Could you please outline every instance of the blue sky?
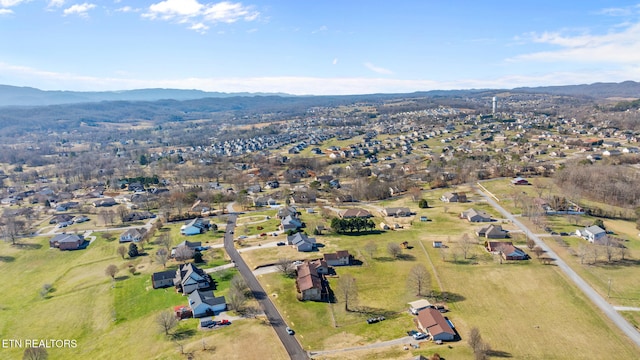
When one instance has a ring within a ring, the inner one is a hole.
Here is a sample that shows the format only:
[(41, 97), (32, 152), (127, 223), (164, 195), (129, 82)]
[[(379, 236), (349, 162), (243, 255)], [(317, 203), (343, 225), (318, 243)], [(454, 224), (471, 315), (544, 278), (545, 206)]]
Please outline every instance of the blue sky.
[(175, 88), (230, 92), (283, 92), (295, 94), (350, 94), (408, 92), (438, 89), (507, 88), (523, 86), (562, 85), (599, 82), (640, 81), (640, 3), (629, 1), (535, 1), (337, 0), (312, 1), (300, 0), (257, 0), (213, 2), (202, 0), (173, 0), (157, 1), (135, 0), (0, 0), (0, 84), (35, 87), (47, 90), (73, 90), (92, 91), (149, 88)]

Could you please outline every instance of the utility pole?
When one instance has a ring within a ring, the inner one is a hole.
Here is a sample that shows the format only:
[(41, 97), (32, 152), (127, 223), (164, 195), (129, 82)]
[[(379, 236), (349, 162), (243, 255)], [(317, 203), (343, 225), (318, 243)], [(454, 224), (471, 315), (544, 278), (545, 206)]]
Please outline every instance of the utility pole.
[(608, 298), (610, 298), (610, 293), (612, 280), (609, 277), (608, 282)]

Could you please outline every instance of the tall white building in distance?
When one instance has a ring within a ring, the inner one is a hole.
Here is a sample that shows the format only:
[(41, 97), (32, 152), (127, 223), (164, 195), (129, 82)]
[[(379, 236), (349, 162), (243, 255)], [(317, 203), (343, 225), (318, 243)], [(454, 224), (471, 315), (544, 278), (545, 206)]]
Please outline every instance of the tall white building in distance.
[(492, 100), (492, 114), (495, 115), (496, 111), (497, 101), (497, 97), (494, 96)]

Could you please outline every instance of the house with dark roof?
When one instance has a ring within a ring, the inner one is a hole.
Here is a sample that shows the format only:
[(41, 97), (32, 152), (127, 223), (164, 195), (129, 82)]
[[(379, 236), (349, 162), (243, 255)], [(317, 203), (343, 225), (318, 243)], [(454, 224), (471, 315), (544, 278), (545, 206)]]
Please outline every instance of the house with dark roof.
[(180, 229), (180, 234), (187, 236), (199, 234), (206, 232), (209, 228), (210, 224), (209, 225), (209, 221), (201, 218), (196, 218), (186, 222)]
[(364, 209), (360, 208), (351, 208), (344, 211), (340, 214), (341, 217), (346, 219), (351, 218), (368, 218), (372, 217), (372, 214), (368, 211)]
[(412, 215), (414, 215), (413, 214), (409, 208), (405, 207), (391, 207), (389, 208), (384, 208), (382, 212), (384, 216), (403, 217), (408, 217)]
[(167, 271), (157, 272), (152, 274), (152, 285), (154, 289), (170, 287), (174, 285), (174, 279), (176, 276), (176, 270), (165, 270)]
[(530, 183), (525, 179), (521, 177), (517, 177), (513, 179), (512, 178), (511, 183), (513, 185), (530, 185)]
[(318, 267), (315, 263), (307, 261), (297, 267), (296, 286), (299, 300), (304, 300), (321, 301), (323, 292), (322, 278), (318, 271)]
[(179, 268), (175, 271), (175, 275), (173, 283), (176, 287), (178, 291), (183, 293), (183, 295), (189, 294), (196, 290), (209, 288), (213, 285), (213, 281), (210, 276), (193, 264), (191, 262), (186, 264), (180, 264)]
[(467, 197), (465, 193), (461, 192), (460, 193), (454, 192), (447, 192), (441, 196), (440, 200), (444, 202), (450, 203), (451, 202), (458, 202), (462, 203), (467, 202)]
[(198, 318), (214, 315), (227, 309), (226, 302), (224, 296), (216, 297), (214, 294), (213, 290), (196, 290), (189, 294), (189, 305), (193, 313), (193, 317)]
[(285, 232), (289, 230), (296, 230), (302, 227), (302, 222), (296, 217), (290, 216), (292, 215), (287, 216), (281, 220), (280, 229)]
[(62, 233), (64, 234), (59, 234), (55, 236), (49, 240), (50, 246), (52, 248), (57, 248), (60, 250), (76, 250), (80, 248), (84, 242), (84, 237), (73, 234)]
[(485, 248), (490, 252), (494, 254), (499, 254), (503, 259), (508, 260), (528, 260), (528, 255), (524, 251), (519, 248), (515, 247), (511, 242), (487, 241), (484, 244)]
[(316, 239), (308, 237), (306, 234), (298, 232), (292, 235), (287, 236), (287, 241), (288, 245), (294, 246), (301, 252), (306, 252), (313, 251), (316, 246)]
[(418, 312), (417, 321), (418, 328), (425, 333), (430, 335), (433, 340), (450, 341), (454, 340), (456, 334), (450, 322), (444, 318), (440, 311), (434, 308), (424, 308)]
[(477, 230), (476, 234), (480, 237), (488, 238), (493, 239), (500, 239), (508, 237), (508, 231), (502, 229), (501, 225), (490, 224), (490, 225), (481, 228)]
[(328, 253), (323, 255), (324, 259), (328, 266), (345, 266), (350, 265), (351, 260), (351, 256), (347, 250), (341, 250), (334, 253)]
[(94, 207), (108, 207), (116, 205), (116, 203), (115, 199), (108, 197), (106, 198), (102, 198), (94, 201), (93, 204)]
[(474, 209), (473, 208), (462, 212), (460, 216), (461, 218), (466, 219), (470, 222), (488, 222), (492, 221), (491, 216), (487, 213), (483, 211)]

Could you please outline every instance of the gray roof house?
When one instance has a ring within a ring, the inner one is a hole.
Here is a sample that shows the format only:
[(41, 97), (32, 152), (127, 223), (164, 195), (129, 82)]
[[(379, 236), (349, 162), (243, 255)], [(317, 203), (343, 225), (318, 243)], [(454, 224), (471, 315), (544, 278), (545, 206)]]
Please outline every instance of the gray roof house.
[(133, 229), (129, 229), (120, 235), (119, 243), (129, 242), (133, 241), (134, 242), (138, 242), (143, 238), (145, 233), (146, 233), (146, 229), (142, 228), (139, 229), (135, 228), (131, 228)]
[(226, 302), (224, 296), (216, 297), (212, 290), (205, 291), (201, 290), (195, 290), (189, 296), (189, 304), (192, 310), (194, 318), (198, 318), (213, 315), (222, 311), (226, 310)]
[(183, 295), (193, 293), (195, 290), (209, 288), (212, 284), (212, 280), (210, 276), (200, 269), (191, 263), (181, 264), (179, 268), (175, 272), (173, 283), (179, 291), (183, 293)]
[(281, 220), (281, 224), (280, 226), (281, 230), (285, 231), (290, 230), (295, 230), (302, 227), (302, 222), (298, 219), (289, 215), (283, 219)]
[(492, 221), (490, 215), (483, 211), (477, 210), (472, 208), (461, 213), (460, 217), (464, 219), (466, 219), (470, 222), (488, 222)]
[(508, 231), (502, 229), (501, 225), (497, 225), (491, 224), (489, 225), (481, 228), (477, 230), (476, 234), (480, 237), (490, 238), (494, 239), (505, 238), (508, 236)]
[(597, 225), (593, 225), (580, 230), (576, 230), (576, 235), (581, 237), (586, 240), (592, 243), (599, 242), (606, 237), (606, 231), (598, 226)]
[(297, 234), (287, 236), (287, 241), (288, 245), (292, 245), (297, 247), (298, 251), (305, 252), (313, 251), (316, 245), (316, 238), (309, 238), (306, 234), (302, 233), (295, 233)]

